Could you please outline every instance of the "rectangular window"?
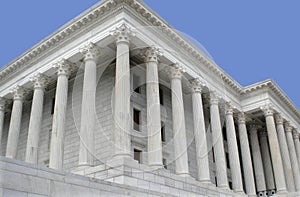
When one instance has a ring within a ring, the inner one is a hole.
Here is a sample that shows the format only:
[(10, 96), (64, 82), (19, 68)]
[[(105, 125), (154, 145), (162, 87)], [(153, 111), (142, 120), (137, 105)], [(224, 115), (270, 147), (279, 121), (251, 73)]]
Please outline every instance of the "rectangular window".
[(231, 180), (230, 182), (229, 180), (229, 188), (232, 190), (233, 189), (232, 184)]
[(230, 164), (229, 153), (226, 153), (226, 158), (227, 168), (230, 169)]
[(55, 102), (55, 98), (56, 97), (52, 98), (51, 112), (51, 116), (52, 115), (54, 114)]
[(222, 128), (222, 132), (224, 141), (227, 141), (227, 137), (226, 128), (225, 126)]
[(141, 157), (142, 151), (137, 149), (134, 149), (134, 160), (139, 161), (137, 162), (141, 163)]
[(167, 168), (167, 161), (164, 157), (163, 159), (163, 166), (166, 170)]
[(140, 95), (141, 91), (140, 76), (139, 76), (135, 74), (133, 74), (133, 88), (134, 92), (139, 93)]
[(165, 130), (165, 126), (163, 122), (161, 122), (161, 138), (162, 142), (165, 142), (166, 141)]
[(137, 109), (134, 108), (133, 111), (133, 121), (134, 127), (133, 125), (134, 130), (139, 131), (140, 131), (140, 124), (141, 120), (140, 122), (141, 116), (141, 111)]
[(164, 98), (163, 91), (160, 87), (159, 89), (159, 93), (160, 103), (162, 105), (164, 105)]

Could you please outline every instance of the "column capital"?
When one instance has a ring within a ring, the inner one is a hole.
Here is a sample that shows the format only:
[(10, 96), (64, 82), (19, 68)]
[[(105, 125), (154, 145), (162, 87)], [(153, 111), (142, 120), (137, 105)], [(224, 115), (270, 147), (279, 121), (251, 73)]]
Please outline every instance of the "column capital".
[(210, 105), (218, 105), (219, 103), (220, 96), (218, 95), (216, 91), (211, 91), (209, 95), (210, 97)]
[(28, 90), (27, 90), (21, 86), (17, 85), (16, 86), (12, 88), (10, 92), (13, 96), (13, 100), (19, 100), (23, 101), (24, 98), (28, 92)]
[(258, 132), (258, 133), (260, 137), (268, 137), (268, 134), (266, 130), (264, 129)]
[(286, 133), (291, 132), (292, 132), (293, 129), (289, 122), (287, 122), (284, 124), (285, 130)]
[(249, 128), (250, 134), (254, 134), (258, 133), (259, 126), (257, 122), (255, 121), (251, 121), (249, 124)]
[(283, 125), (284, 120), (282, 116), (278, 113), (276, 113), (274, 117), (275, 117), (276, 124), (279, 125)]
[(185, 70), (183, 66), (178, 63), (175, 63), (173, 64), (166, 69), (168, 69), (167, 72), (169, 75), (171, 79), (181, 79), (181, 78), (186, 71)]
[(40, 89), (44, 90), (47, 86), (48, 85), (50, 80), (49, 77), (40, 73), (35, 74), (32, 78), (31, 76), (30, 80), (33, 83), (34, 89)]
[(7, 104), (7, 100), (5, 98), (1, 97), (0, 98), (0, 111), (5, 111), (6, 105)]
[(129, 27), (128, 26), (127, 24), (123, 23), (123, 24), (111, 31), (110, 34), (114, 36), (116, 40), (117, 45), (119, 43), (125, 43), (129, 44), (130, 42), (130, 37), (134, 37), (135, 36), (135, 32)]
[(273, 106), (271, 104), (267, 104), (259, 108), (264, 112), (265, 117), (269, 116), (273, 116), (274, 112)]
[(243, 112), (239, 112), (241, 113), (238, 113), (237, 119), (238, 117), (238, 123), (241, 124), (245, 124), (246, 122), (247, 115)]
[(100, 51), (98, 47), (98, 46), (91, 42), (89, 43), (79, 50), (82, 55), (84, 55), (84, 61), (93, 60), (91, 61), (96, 61), (97, 57), (100, 55)]
[(198, 78), (193, 78), (195, 79), (192, 79), (188, 82), (190, 82), (190, 87), (193, 93), (202, 93), (203, 87), (207, 86), (205, 84), (205, 83), (202, 79)]
[(57, 72), (57, 74), (58, 76), (63, 75), (69, 77), (69, 76), (74, 68), (75, 68), (75, 65), (67, 60), (66, 59), (62, 59), (58, 61), (59, 62), (54, 63), (53, 68), (55, 68)]
[(146, 63), (151, 62), (153, 62), (158, 63), (159, 59), (159, 57), (163, 55), (163, 54), (160, 48), (155, 46), (153, 46), (145, 48), (142, 52), (142, 56), (144, 57)]
[(300, 134), (295, 130), (293, 130), (293, 137), (294, 139), (298, 139), (299, 141), (299, 136)]
[(225, 107), (225, 115), (233, 115), (233, 113), (235, 109), (235, 107), (230, 103), (232, 102), (226, 102)]

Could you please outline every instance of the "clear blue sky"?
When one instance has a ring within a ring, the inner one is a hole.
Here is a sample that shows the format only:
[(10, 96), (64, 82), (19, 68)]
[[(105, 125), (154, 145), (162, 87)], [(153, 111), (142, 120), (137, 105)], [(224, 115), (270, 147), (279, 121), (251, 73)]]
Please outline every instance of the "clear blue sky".
[[(296, 105), (300, 106), (299, 82), (300, 66), (299, 62), (300, 52), (300, 0), (253, 0), (249, 1), (233, 0), (186, 0), (182, 1), (176, 0), (144, 0), (148, 5), (165, 19), (174, 27), (199, 41), (208, 51), (216, 62), (236, 80), (243, 85), (248, 85), (269, 78), (274, 79), (293, 101)], [(49, 1), (35, 0), (10, 0), (0, 2), (0, 19), (1, 23), (0, 44), (0, 67), (5, 65), (61, 26), (97, 2), (99, 0), (53, 0)]]

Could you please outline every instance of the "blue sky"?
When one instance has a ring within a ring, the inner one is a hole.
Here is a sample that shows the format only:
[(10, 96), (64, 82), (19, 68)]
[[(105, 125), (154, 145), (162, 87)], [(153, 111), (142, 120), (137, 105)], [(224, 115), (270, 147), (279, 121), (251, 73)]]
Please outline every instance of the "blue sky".
[[(213, 58), (215, 62), (240, 83), (245, 86), (269, 78), (274, 79), (293, 101), (296, 105), (300, 107), (300, 97), (298, 83), (300, 68), (299, 60), (300, 52), (300, 27), (299, 23), (300, 17), (300, 1), (296, 0), (285, 1), (281, 0), (253, 0), (249, 1), (231, 0), (222, 1), (218, 0), (144, 0), (148, 5), (177, 29), (192, 37), (204, 46)], [(76, 16), (99, 1), (97, 0), (53, 0), (49, 1), (33, 0), (10, 0), (0, 2), (0, 19), (1, 23), (0, 44), (0, 67), (5, 65)]]

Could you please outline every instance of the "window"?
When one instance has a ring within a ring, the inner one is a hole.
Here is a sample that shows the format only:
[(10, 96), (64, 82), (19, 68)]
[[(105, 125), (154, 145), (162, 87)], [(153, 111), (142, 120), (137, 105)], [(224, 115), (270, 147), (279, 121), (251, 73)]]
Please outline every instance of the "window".
[(229, 153), (226, 153), (226, 158), (227, 168), (230, 169), (230, 162), (229, 157)]
[(224, 141), (227, 141), (227, 137), (226, 128), (225, 125), (222, 129), (223, 137)]
[(233, 189), (232, 184), (231, 180), (230, 182), (229, 180), (229, 188), (232, 190)]
[(163, 166), (166, 170), (167, 168), (167, 161), (164, 157), (163, 159)]
[(134, 149), (134, 160), (139, 161), (137, 162), (141, 163), (141, 157), (142, 151), (137, 149)]
[(54, 113), (55, 103), (55, 98), (56, 97), (52, 98), (52, 102), (51, 111), (51, 115), (55, 114)]
[(140, 131), (140, 121), (141, 111), (135, 108), (133, 110), (133, 115), (134, 127), (133, 125), (134, 130), (139, 131)]
[(139, 93), (141, 93), (141, 89), (140, 78), (138, 75), (134, 74), (133, 75), (133, 86), (134, 92), (141, 94)]
[(161, 138), (162, 142), (165, 142), (166, 140), (165, 131), (165, 127), (164, 122), (161, 122)]
[(162, 88), (159, 88), (159, 92), (160, 104), (163, 105), (164, 105), (164, 99), (163, 92)]
[(215, 163), (215, 157), (214, 152), (214, 148), (212, 146), (211, 152), (212, 150), (213, 163)]

